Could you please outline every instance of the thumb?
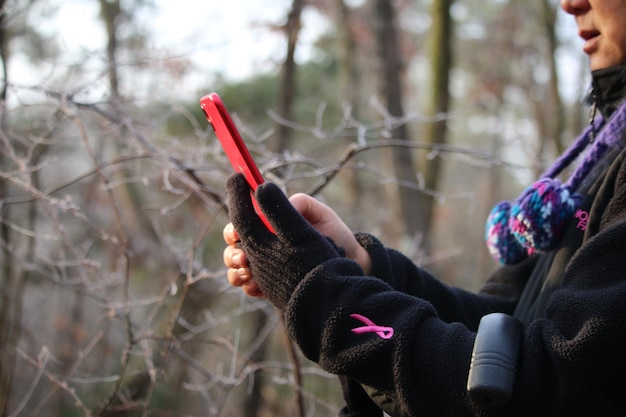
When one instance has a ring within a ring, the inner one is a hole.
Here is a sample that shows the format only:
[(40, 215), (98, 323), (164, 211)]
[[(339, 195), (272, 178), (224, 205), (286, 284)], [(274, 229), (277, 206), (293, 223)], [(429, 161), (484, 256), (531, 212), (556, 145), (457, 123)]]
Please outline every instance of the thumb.
[(352, 230), (348, 227), (334, 210), (325, 204), (311, 196), (304, 194), (295, 194), (289, 199), (292, 205), (310, 224), (315, 229), (321, 234), (331, 239), (336, 246), (344, 250), (346, 256), (358, 262), (364, 269), (369, 267), (369, 256), (356, 239)]
[(299, 242), (308, 240), (316, 233), (300, 212), (292, 205), (290, 201), (280, 188), (274, 183), (267, 182), (260, 185), (256, 191), (256, 198), (260, 208), (266, 216), (279, 237), (288, 239), (294, 242)]
[(297, 193), (290, 197), (290, 201), (293, 206), (308, 222), (314, 228), (323, 235), (332, 236), (338, 217), (334, 211), (329, 207), (315, 198), (309, 195), (301, 193)]

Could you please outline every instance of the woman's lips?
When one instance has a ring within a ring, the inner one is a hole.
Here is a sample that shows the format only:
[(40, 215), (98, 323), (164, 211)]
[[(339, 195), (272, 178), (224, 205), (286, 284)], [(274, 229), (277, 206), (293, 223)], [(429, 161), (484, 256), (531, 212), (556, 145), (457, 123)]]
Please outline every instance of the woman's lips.
[(579, 30), (579, 36), (585, 41), (583, 46), (583, 50), (586, 54), (590, 54), (594, 52), (597, 48), (598, 43), (600, 34), (600, 32), (593, 30)]

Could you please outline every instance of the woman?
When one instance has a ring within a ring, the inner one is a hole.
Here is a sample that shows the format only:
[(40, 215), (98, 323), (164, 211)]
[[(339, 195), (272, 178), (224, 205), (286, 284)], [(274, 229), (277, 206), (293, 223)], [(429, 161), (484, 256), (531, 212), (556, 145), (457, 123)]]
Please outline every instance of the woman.
[[(284, 313), (289, 333), (306, 356), (328, 371), (340, 375), (347, 404), (340, 415), (354, 417), (382, 416), (382, 410), (393, 416), (626, 416), (626, 378), (626, 279), (626, 106), (622, 105), (625, 94), (626, 34), (626, 0), (561, 0), (561, 8), (575, 18), (593, 76), (592, 100), (598, 115), (568, 151), (513, 203), (503, 202), (494, 208), (487, 223), (487, 239), (490, 251), (503, 264), (476, 294), (445, 285), (396, 251), (385, 247), (372, 235), (352, 233), (332, 210), (307, 195), (296, 194), (289, 201), (274, 184), (263, 184), (255, 196), (278, 235), (268, 232), (254, 213), (246, 183), (239, 174), (228, 179), (231, 223), (223, 230), (227, 247), (224, 252), (229, 282), (251, 295), (264, 295)], [(522, 325), (518, 335), (485, 343), (504, 343), (511, 351), (512, 388), (495, 404), (467, 391), (470, 364), (481, 318), (497, 312), (512, 316)], [(556, 177), (581, 154), (582, 160), (562, 184)]]

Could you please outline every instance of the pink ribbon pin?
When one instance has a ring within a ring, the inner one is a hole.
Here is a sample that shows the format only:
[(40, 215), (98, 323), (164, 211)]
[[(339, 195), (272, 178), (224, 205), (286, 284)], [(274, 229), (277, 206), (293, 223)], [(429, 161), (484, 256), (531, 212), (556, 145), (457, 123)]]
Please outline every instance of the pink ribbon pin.
[(358, 314), (351, 314), (350, 317), (360, 321), (366, 325), (351, 329), (352, 332), (357, 334), (372, 333), (376, 333), (380, 337), (384, 339), (389, 339), (394, 335), (394, 330), (392, 327), (378, 326), (372, 321), (366, 317)]

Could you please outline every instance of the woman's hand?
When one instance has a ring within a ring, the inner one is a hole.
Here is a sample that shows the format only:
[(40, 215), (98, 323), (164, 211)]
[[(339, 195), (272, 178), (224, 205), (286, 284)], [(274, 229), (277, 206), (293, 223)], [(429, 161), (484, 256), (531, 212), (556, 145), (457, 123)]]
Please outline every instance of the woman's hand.
[(223, 255), (224, 263), (228, 267), (227, 276), (228, 281), (232, 286), (239, 287), (249, 296), (259, 297), (263, 295), (258, 285), (252, 276), (248, 263), (245, 251), (237, 246), (239, 238), (237, 233), (232, 224), (228, 223), (223, 230), (223, 236), (227, 246), (224, 251)]
[(299, 193), (294, 195), (289, 199), (291, 203), (316, 230), (323, 235), (330, 238), (339, 247), (344, 249), (346, 257), (355, 261), (360, 264), (366, 275), (369, 274), (371, 267), (371, 260), (368, 253), (356, 240), (353, 233), (349, 228), (341, 219), (334, 210), (318, 200), (306, 194)]
[[(343, 248), (347, 257), (359, 263), (366, 274), (370, 272), (371, 262), (368, 252), (358, 244), (353, 233), (348, 227), (332, 209), (311, 196), (299, 193), (294, 195), (289, 199), (294, 208), (320, 233), (332, 239), (337, 246)], [(228, 267), (227, 278), (230, 284), (237, 287), (241, 287), (246, 294), (252, 296), (263, 296), (261, 291), (251, 272), (245, 251), (237, 246), (239, 237), (231, 222), (224, 227), (223, 236), (227, 245), (223, 254), (224, 263)]]

